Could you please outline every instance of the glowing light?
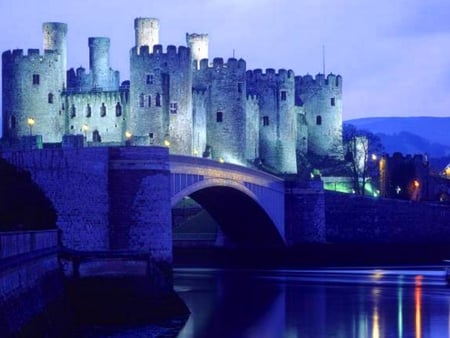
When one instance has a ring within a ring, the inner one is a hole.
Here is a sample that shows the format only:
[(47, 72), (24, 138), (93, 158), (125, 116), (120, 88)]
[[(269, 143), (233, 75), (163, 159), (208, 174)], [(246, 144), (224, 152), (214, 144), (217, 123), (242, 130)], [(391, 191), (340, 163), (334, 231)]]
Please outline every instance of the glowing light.
[(221, 163), (224, 163), (225, 162), (223, 158), (221, 157), (217, 160)]
[(194, 149), (193, 153), (196, 157), (199, 153), (197, 149)]
[(381, 270), (375, 270), (373, 275), (372, 276), (371, 275), (372, 279), (376, 280), (380, 280), (383, 276), (383, 271)]
[(373, 320), (372, 333), (372, 338), (380, 338), (380, 334), (379, 319), (378, 308), (379, 307), (375, 306), (372, 320)]
[(166, 139), (165, 141), (164, 139), (164, 144), (166, 147), (170, 147), (170, 141)]
[(419, 188), (420, 184), (418, 180), (414, 180), (413, 183), (414, 188), (417, 188), (415, 189)]
[(371, 157), (372, 160), (375, 161), (377, 160), (377, 155), (376, 154), (372, 154)]
[(87, 132), (89, 128), (88, 125), (84, 124), (83, 124), (82, 128), (83, 132), (87, 133), (85, 132)]
[(29, 127), (30, 131), (30, 137), (32, 134), (32, 128), (35, 124), (35, 119), (31, 117), (28, 117), (27, 119), (27, 123)]
[(128, 131), (126, 131), (125, 134), (126, 139), (128, 140), (132, 137), (132, 133)]

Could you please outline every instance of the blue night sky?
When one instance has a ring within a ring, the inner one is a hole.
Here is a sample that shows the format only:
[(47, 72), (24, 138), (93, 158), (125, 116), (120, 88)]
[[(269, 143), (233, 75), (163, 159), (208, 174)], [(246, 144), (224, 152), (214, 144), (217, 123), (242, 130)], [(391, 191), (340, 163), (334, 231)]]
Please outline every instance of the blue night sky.
[(316, 74), (322, 71), (322, 46), (325, 45), (326, 71), (342, 75), (344, 80), (343, 120), (361, 117), (388, 116), (450, 116), (450, 13), (450, 0), (378, 0), (374, 1), (348, 0), (143, 0), (114, 1), (110, 0), (78, 0), (74, 1), (54, 0), (35, 1), (31, 0), (0, 0), (1, 51), (18, 48), (42, 48), (41, 24), (50, 20), (68, 23), (68, 67), (88, 66), (88, 36), (106, 36), (111, 38), (111, 67), (120, 71), (122, 81), (129, 78), (128, 53), (134, 42), (134, 17), (155, 17), (160, 19), (160, 43), (164, 45), (185, 45), (185, 33), (208, 33), (210, 40), (210, 57), (231, 57), (234, 49), (236, 57), (246, 59), (248, 69), (263, 68), (291, 68), (297, 75)]

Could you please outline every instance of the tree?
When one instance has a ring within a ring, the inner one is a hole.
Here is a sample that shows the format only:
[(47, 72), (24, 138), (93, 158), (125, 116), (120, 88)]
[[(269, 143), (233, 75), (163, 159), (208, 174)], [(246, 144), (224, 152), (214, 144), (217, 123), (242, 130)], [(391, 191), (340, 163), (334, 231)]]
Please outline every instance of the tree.
[(384, 147), (381, 142), (378, 136), (366, 130), (359, 130), (354, 126), (350, 124), (343, 124), (343, 139), (345, 150), (345, 159), (350, 164), (350, 168), (353, 180), (353, 188), (356, 194), (364, 195), (366, 190), (367, 183), (370, 181), (374, 182), (379, 176), (378, 160), (384, 151)]
[(33, 181), (29, 173), (13, 166), (0, 157), (0, 231), (36, 230), (56, 228), (56, 220), (57, 218), (55, 210), (51, 202), (46, 196), (39, 186)]

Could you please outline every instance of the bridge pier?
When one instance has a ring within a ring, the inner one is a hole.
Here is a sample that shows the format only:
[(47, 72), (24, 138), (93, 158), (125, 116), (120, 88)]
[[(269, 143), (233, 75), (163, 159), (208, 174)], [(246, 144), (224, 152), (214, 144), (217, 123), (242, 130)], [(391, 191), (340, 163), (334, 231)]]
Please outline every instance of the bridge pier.
[(287, 246), (294, 246), (303, 243), (322, 243), (326, 242), (325, 206), (323, 183), (320, 179), (315, 179), (308, 182), (302, 182), (295, 180), (285, 182), (285, 237)]

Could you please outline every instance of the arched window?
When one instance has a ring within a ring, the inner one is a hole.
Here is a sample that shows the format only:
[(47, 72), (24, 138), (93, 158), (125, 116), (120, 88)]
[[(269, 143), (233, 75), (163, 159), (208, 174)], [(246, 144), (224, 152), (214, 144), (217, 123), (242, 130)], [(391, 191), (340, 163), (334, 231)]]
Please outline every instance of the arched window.
[(322, 118), (319, 114), (316, 118), (316, 125), (321, 125), (322, 123)]
[(70, 109), (70, 117), (73, 118), (76, 116), (76, 107), (74, 105), (73, 103)]
[(107, 112), (107, 109), (104, 103), (103, 102), (100, 108), (100, 115), (101, 117), (105, 117)]
[(54, 97), (53, 93), (49, 93), (48, 96), (48, 102), (49, 104), (53, 104), (54, 98)]
[(117, 118), (118, 117), (122, 115), (122, 107), (120, 103), (118, 101), (115, 108), (115, 113)]
[(88, 104), (87, 103), (86, 110), (86, 117), (89, 117), (87, 118), (91, 117), (92, 113), (92, 110), (90, 105)]
[(101, 142), (101, 138), (100, 134), (98, 130), (94, 130), (92, 134), (92, 138), (93, 142), (97, 142), (99, 143)]
[(161, 96), (158, 92), (156, 95), (155, 105), (158, 107), (162, 106), (161, 105)]
[(148, 95), (148, 107), (151, 107), (152, 105), (152, 96), (150, 95)]
[(139, 97), (139, 107), (144, 107), (145, 105), (145, 96), (142, 92)]

